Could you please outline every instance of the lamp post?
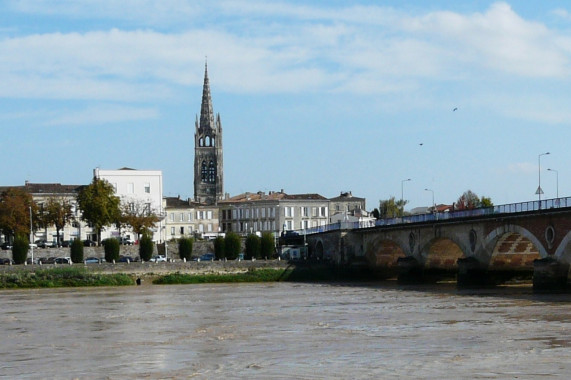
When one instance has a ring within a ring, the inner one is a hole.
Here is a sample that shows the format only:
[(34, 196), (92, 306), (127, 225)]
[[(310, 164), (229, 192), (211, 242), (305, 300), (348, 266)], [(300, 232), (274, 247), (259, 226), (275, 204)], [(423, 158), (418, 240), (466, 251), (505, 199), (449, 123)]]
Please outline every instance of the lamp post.
[(556, 196), (557, 200), (559, 198), (558, 191), (558, 170), (553, 169), (549, 168), (546, 170), (551, 171), (556, 173)]
[(407, 178), (409, 179), (402, 180), (401, 183), (401, 217), (404, 216), (404, 182), (411, 181), (411, 178)]
[(539, 154), (538, 157), (538, 188), (536, 192), (536, 194), (538, 195), (539, 205), (540, 210), (541, 208), (541, 195), (543, 192), (541, 188), (541, 156), (548, 155), (551, 153), (549, 152), (544, 152), (546, 153)]
[(32, 214), (32, 210), (31, 206), (29, 206), (30, 220), (30, 242), (31, 252), (32, 266), (34, 262), (34, 248), (32, 242), (33, 244), (33, 229)]
[(432, 194), (432, 200), (433, 208), (433, 212), (436, 213), (436, 210), (434, 198), (434, 191), (431, 189), (426, 188), (423, 190), (428, 191), (430, 191)]

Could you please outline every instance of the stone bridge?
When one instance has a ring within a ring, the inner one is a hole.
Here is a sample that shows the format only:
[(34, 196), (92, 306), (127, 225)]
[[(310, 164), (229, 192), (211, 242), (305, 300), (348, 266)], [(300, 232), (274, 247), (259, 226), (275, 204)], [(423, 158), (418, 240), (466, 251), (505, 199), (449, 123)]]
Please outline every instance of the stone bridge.
[(449, 218), (444, 215), (434, 217), (427, 221), (404, 220), (400, 223), (363, 228), (341, 229), (306, 235), (310, 254), (319, 258), (331, 259), (340, 266), (358, 262), (365, 263), (380, 276), (387, 277), (396, 273), (400, 280), (420, 279), (428, 274), (454, 274), (460, 284), (485, 284), (491, 275), (516, 275), (533, 274), (534, 287), (564, 285), (571, 260), (571, 206), (519, 212), (498, 213), (492, 212)]

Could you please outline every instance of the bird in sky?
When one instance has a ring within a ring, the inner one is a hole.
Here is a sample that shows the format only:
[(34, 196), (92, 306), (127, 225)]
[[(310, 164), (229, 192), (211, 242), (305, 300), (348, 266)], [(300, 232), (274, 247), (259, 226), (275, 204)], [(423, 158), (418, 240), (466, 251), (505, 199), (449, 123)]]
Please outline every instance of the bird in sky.
[(423, 143), (419, 143), (420, 146), (423, 146)]
[(453, 111), (454, 112), (458, 110), (458, 109), (457, 107), (453, 108), (452, 112)]

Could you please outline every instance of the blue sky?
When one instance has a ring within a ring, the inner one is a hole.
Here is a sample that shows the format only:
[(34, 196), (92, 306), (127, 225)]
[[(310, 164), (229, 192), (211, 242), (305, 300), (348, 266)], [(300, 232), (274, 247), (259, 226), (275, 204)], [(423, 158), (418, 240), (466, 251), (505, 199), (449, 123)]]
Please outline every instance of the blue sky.
[(224, 132), (225, 192), (232, 194), (283, 189), (288, 193), (319, 193), (330, 198), (345, 190), (366, 198), (368, 210), (378, 206), (378, 200), (403, 194), (408, 208), (431, 205), (433, 189), (436, 203), (453, 203), (466, 189), (492, 198), (495, 205), (537, 199), (538, 155), (548, 151), (552, 154), (541, 157), (541, 184), (547, 199), (556, 197), (557, 170), (560, 196), (570, 196), (571, 88), (571, 6), (568, 1), (535, 2), (451, 1), (327, 1), (67, 0), (7, 0), (0, 2), (0, 105), (2, 185), (21, 185), (26, 181), (89, 184), (94, 168), (115, 169), (122, 167), (163, 170), (165, 196), (193, 197), (194, 121), (200, 109), (205, 57), (207, 57), (214, 111), (220, 113)]

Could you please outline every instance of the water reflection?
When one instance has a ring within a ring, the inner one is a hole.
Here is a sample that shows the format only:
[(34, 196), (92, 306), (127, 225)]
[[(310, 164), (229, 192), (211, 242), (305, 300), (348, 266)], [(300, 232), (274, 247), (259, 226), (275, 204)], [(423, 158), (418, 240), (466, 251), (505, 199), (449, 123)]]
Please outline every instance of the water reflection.
[(272, 283), (264, 284), (168, 286), (148, 286), (121, 288), (60, 289), (1, 291), (2, 312), (0, 318), (3, 334), (0, 344), (0, 378), (196, 378), (301, 379), (414, 377), (419, 378), (503, 378), (545, 376), (569, 373), (571, 306), (569, 295), (534, 295), (528, 288), (488, 289), (481, 291), (459, 291), (452, 287), (403, 286), (382, 284), (359, 286)]

